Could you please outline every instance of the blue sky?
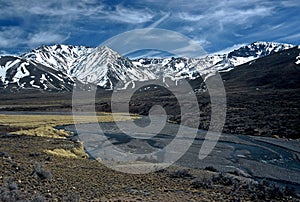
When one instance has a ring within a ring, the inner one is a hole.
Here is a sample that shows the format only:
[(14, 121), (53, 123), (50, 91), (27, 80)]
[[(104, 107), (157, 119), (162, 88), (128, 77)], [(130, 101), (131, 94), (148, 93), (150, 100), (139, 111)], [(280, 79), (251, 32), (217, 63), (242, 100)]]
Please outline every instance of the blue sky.
[(19, 54), (44, 44), (49, 45), (59, 43), (77, 45), (83, 45), (95, 47), (111, 37), (129, 30), (145, 28), (157, 28), (166, 29), (178, 32), (194, 40), (209, 53), (217, 52), (244, 44), (256, 41), (273, 41), (300, 45), (300, 0), (222, 0), (218, 1), (196, 0), (180, 0), (170, 1), (156, 0), (130, 1), (109, 0), (105, 1), (89, 0), (80, 1), (66, 0), (0, 0), (1, 9), (0, 16), (0, 54)]

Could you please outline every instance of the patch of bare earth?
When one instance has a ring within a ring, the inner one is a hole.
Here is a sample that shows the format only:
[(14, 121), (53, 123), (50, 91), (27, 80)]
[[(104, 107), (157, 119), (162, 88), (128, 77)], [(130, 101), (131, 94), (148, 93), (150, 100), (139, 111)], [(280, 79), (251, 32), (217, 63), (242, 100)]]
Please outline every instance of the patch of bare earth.
[(217, 171), (197, 170), (185, 170), (182, 168), (172, 167), (165, 170), (153, 173), (140, 175), (135, 175), (117, 172), (109, 169), (97, 161), (88, 159), (79, 153), (70, 156), (66, 155), (57, 155), (47, 151), (78, 151), (81, 147), (80, 143), (66, 139), (58, 139), (42, 137), (15, 135), (5, 135), (0, 137), (0, 181), (1, 185), (0, 192), (0, 201), (36, 200), (39, 199), (46, 201), (227, 201), (238, 200), (247, 201), (260, 200), (287, 201), (296, 199), (291, 196), (271, 194), (265, 190), (259, 190), (258, 185), (252, 185), (250, 181), (234, 176), (220, 175)]

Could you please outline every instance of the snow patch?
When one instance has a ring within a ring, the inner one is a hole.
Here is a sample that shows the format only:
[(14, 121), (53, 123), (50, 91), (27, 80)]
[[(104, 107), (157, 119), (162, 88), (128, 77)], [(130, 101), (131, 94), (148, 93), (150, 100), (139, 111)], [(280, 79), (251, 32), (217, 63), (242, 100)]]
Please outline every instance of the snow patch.
[(33, 80), (31, 81), (30, 82), (31, 86), (36, 88), (40, 88), (40, 86), (34, 84), (35, 81)]
[(133, 65), (137, 67), (142, 66), (142, 63), (139, 61), (133, 61), (133, 63), (132, 61)]
[(7, 69), (4, 67), (0, 67), (0, 78), (2, 81), (3, 82), (4, 82), (6, 77), (6, 73)]
[(230, 68), (223, 70), (217, 71), (220, 72), (228, 72), (234, 69), (232, 66), (231, 68)]
[(216, 73), (217, 72), (212, 72), (210, 73), (206, 75), (205, 74), (204, 82), (210, 77), (214, 76)]
[(21, 61), (20, 59), (15, 59), (17, 60), (7, 62), (5, 66), (8, 68), (9, 68), (17, 64), (18, 63), (22, 62)]
[(248, 62), (256, 59), (258, 57), (250, 56), (248, 57), (234, 57), (231, 61), (234, 66), (236, 66), (247, 63)]
[(298, 65), (300, 64), (300, 53), (299, 56), (296, 57), (296, 60), (298, 61), (294, 62)]
[(20, 86), (19, 81), (20, 79), (26, 77), (26, 76), (30, 76), (30, 72), (27, 70), (26, 66), (30, 65), (29, 64), (28, 62), (23, 62), (18, 68), (16, 73), (13, 78), (13, 82), (17, 82)]
[(45, 74), (42, 74), (40, 80), (42, 81), (47, 80)]
[(181, 62), (180, 63), (176, 63), (175, 66), (175, 67), (179, 69), (184, 67), (185, 65), (185, 63)]

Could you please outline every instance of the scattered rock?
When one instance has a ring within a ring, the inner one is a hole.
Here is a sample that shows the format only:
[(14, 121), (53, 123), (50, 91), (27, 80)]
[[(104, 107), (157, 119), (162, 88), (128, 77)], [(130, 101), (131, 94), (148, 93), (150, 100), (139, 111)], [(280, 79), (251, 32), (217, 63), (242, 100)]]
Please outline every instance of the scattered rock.
[(177, 171), (176, 171), (170, 174), (172, 175), (169, 175), (173, 178), (193, 178), (192, 174), (187, 170), (179, 170)]
[(32, 175), (36, 176), (38, 179), (42, 180), (46, 180), (50, 181), (52, 178), (52, 173), (49, 171), (44, 169), (42, 165), (40, 163), (36, 163), (34, 166), (34, 171), (33, 169)]

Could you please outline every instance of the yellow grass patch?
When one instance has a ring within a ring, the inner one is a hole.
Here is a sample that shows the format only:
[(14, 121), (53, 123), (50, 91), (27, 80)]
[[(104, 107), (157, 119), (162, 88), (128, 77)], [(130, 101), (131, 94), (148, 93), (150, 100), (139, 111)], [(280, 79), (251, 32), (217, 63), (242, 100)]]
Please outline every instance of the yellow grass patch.
[[(128, 116), (124, 114), (117, 114), (114, 116), (108, 113), (104, 113), (100, 114), (98, 112), (97, 116), (92, 116), (86, 115), (76, 116), (75, 122), (72, 115), (12, 115), (0, 114), (0, 125), (3, 125), (18, 129), (17, 131), (11, 133), (11, 134), (22, 135), (37, 136), (51, 138), (66, 138), (71, 134), (68, 132), (63, 130), (59, 130), (54, 128), (56, 126), (63, 125), (67, 125), (77, 123), (89, 123), (102, 122), (125, 121), (140, 118), (135, 115)], [(46, 150), (43, 152), (53, 155), (69, 158), (87, 158), (88, 156), (84, 151), (84, 147), (82, 143), (78, 143), (80, 144), (70, 150), (62, 148), (58, 148), (53, 150)]]
[[(0, 125), (5, 125), (13, 127), (24, 128), (35, 128), (43, 126), (56, 126), (61, 125), (74, 124), (73, 116), (71, 115), (14, 115), (0, 114)], [(135, 115), (127, 116), (124, 114), (117, 114), (113, 117), (112, 115), (107, 113), (103, 114), (99, 114), (96, 116), (97, 117), (88, 115), (76, 116), (76, 120), (75, 123), (85, 123), (102, 122), (123, 121), (129, 120), (136, 119), (139, 117)]]
[(87, 158), (88, 156), (84, 151), (84, 147), (82, 142), (81, 142), (78, 144), (80, 145), (75, 147), (70, 150), (62, 149), (64, 148), (59, 148), (52, 150), (44, 150), (44, 152), (48, 154), (62, 157), (71, 158)]
[(44, 152), (51, 155), (59, 156), (69, 158), (78, 158), (78, 156), (69, 150), (61, 149), (56, 149), (52, 150), (45, 150)]
[(76, 116), (75, 122), (72, 115), (12, 115), (0, 114), (0, 125), (4, 125), (16, 128), (19, 128), (19, 130), (11, 134), (26, 135), (39, 136), (57, 138), (65, 138), (71, 134), (62, 130), (58, 130), (54, 128), (55, 126), (64, 125), (84, 123), (106, 122), (121, 121), (136, 119), (139, 117), (135, 115), (126, 116), (125, 114), (117, 114), (114, 116), (108, 113), (103, 113), (101, 114), (97, 114), (97, 116), (86, 115)]
[(57, 138), (65, 138), (70, 135), (70, 133), (63, 130), (58, 130), (50, 126), (44, 126), (40, 127), (31, 129), (24, 130), (22, 129), (18, 131), (14, 132), (13, 132), (10, 134), (23, 135), (38, 136), (42, 137)]

